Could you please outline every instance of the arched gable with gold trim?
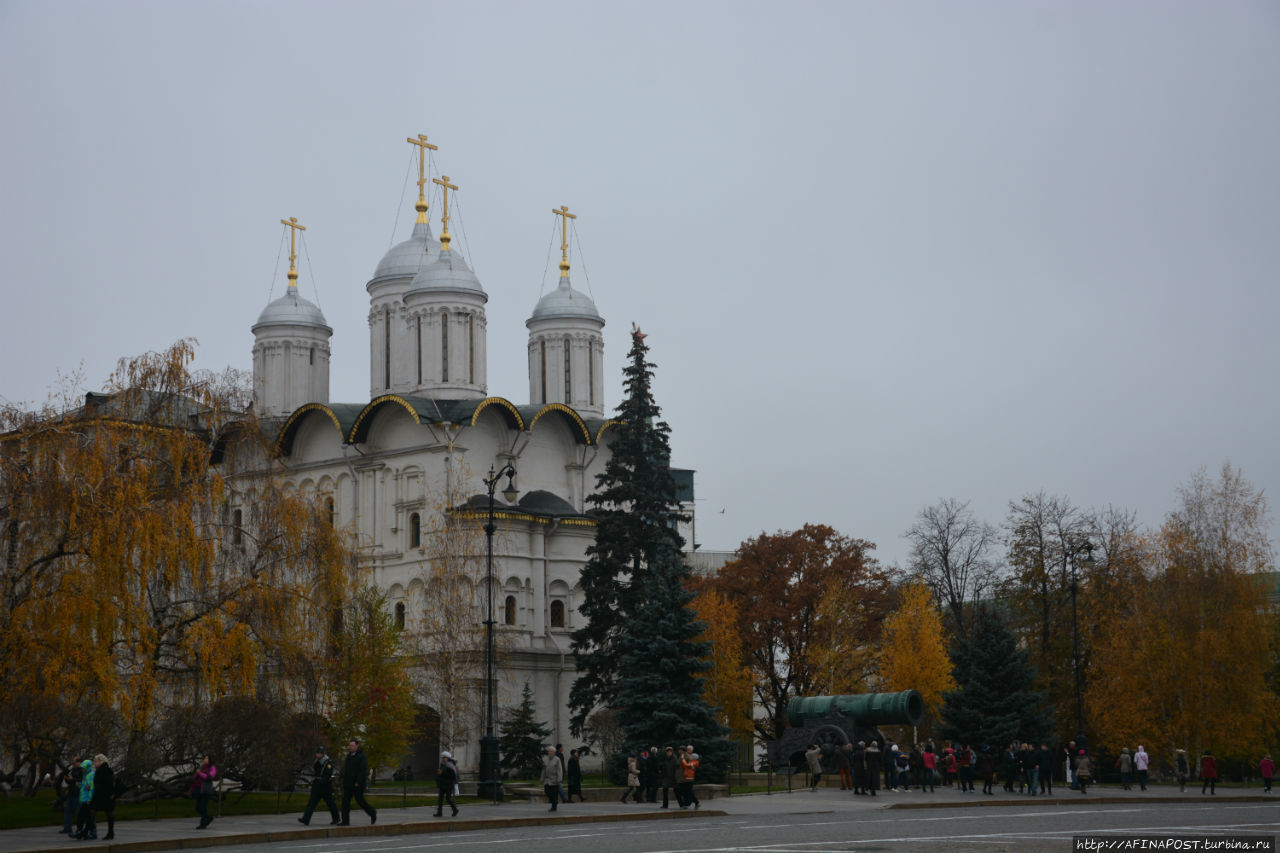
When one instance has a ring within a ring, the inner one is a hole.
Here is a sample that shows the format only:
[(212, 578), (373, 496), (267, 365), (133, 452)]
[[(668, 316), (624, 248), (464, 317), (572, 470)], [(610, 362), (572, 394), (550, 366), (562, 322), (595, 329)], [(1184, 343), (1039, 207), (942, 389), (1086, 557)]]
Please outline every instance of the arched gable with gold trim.
[(514, 404), (504, 398), (498, 397), (488, 397), (479, 403), (472, 414), (470, 425), (475, 426), (479, 419), (481, 412), (490, 407), (495, 407), (510, 428), (521, 431), (527, 430), (524, 421)]
[(321, 418), (333, 427), (340, 443), (345, 442), (346, 431), (360, 407), (349, 404), (337, 404), (332, 406), (321, 403), (308, 403), (293, 412), (283, 426), (276, 440), (276, 450), (278, 454), (288, 456), (293, 455), (295, 441), (302, 426), (309, 418), (316, 417)]
[(561, 403), (551, 403), (541, 408), (529, 423), (528, 429), (531, 433), (539, 420), (548, 415), (562, 419), (567, 425), (578, 444), (587, 445), (592, 444), (592, 438), (590, 432), (582, 418), (575, 410)]

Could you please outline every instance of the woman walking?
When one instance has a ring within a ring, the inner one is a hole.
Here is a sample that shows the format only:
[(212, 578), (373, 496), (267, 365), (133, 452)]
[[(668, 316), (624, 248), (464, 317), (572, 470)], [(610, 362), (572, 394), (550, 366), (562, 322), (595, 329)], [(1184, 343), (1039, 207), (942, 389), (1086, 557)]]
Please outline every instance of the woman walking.
[(217, 769), (210, 755), (205, 755), (201, 765), (195, 772), (191, 791), (194, 795), (196, 800), (196, 807), (201, 819), (196, 829), (205, 829), (212, 822), (213, 818), (209, 811), (209, 802), (214, 792), (214, 781), (217, 776)]
[(620, 802), (626, 803), (629, 795), (633, 797), (634, 802), (641, 803), (641, 798), (639, 794), (639, 785), (638, 764), (635, 756), (628, 756), (627, 761), (627, 790), (620, 799)]
[(1078, 754), (1075, 771), (1079, 789), (1082, 795), (1087, 794), (1087, 785), (1091, 776), (1091, 767), (1089, 758), (1084, 749), (1080, 749)]
[(1202, 755), (1201, 764), (1202, 796), (1208, 787), (1210, 795), (1216, 795), (1216, 780), (1218, 777), (1218, 773), (1215, 760), (1211, 753), (1206, 750)]
[(453, 798), (454, 788), (458, 781), (457, 774), (451, 761), (451, 754), (446, 751), (441, 753), (440, 762), (436, 777), (438, 791), (437, 806), (434, 816), (442, 817), (443, 804), (447, 801), (452, 810), (452, 816), (456, 816), (459, 812)]
[(91, 812), (90, 824), (96, 829), (96, 812), (103, 811), (107, 820), (107, 833), (103, 836), (103, 840), (112, 840), (114, 836), (114, 821), (115, 785), (113, 771), (105, 755), (100, 753), (94, 757), (95, 768), (94, 773), (95, 780), (93, 793), (90, 804)]

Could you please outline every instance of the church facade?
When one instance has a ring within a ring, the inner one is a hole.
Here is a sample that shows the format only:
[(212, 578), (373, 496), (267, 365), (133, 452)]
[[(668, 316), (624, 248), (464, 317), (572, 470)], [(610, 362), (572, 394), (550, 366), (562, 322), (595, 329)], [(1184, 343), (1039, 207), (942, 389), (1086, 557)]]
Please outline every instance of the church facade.
[[(329, 400), (330, 328), (318, 307), (299, 296), (292, 249), (288, 292), (265, 307), (253, 328), (254, 407), (259, 418), (278, 426), (277, 453), (292, 484), (325, 500), (335, 523), (353, 531), (365, 580), (385, 592), (396, 625), (411, 633), (423, 628), (440, 639), (457, 613), (439, 613), (441, 606), (468, 608), (458, 640), (471, 689), (453, 697), (463, 707), (451, 707), (426, 685), (420, 698), (424, 711), (442, 722), (437, 743), (425, 738), (409, 762), (417, 776), (435, 767), (435, 747), (452, 750), (464, 772), (477, 770), (483, 722), (479, 637), (487, 606), (484, 522), (494, 493), (493, 609), (498, 646), (497, 711), (517, 705), (526, 683), (532, 691), (538, 719), (552, 727), (552, 743), (570, 744), (567, 705), (576, 671), (569, 636), (578, 625), (579, 575), (596, 530), (586, 500), (609, 455), (611, 423), (605, 416), (603, 371), (604, 321), (591, 298), (571, 285), (567, 250), (568, 208), (553, 211), (563, 222), (559, 285), (537, 302), (527, 320), (529, 389), (526, 403), (490, 394), (487, 382), (485, 289), (452, 246), (448, 227), (449, 177), (433, 180), (443, 189), (442, 231), (436, 240), (427, 213), (426, 137), (417, 137), (420, 153), (418, 213), (411, 235), (384, 254), (368, 282), (370, 398), (366, 403)], [(450, 518), (469, 531), (460, 540), (444, 533)], [(488, 485), (489, 473), (509, 468), (515, 476)], [(519, 493), (512, 503), (501, 496), (508, 483)], [(291, 236), (303, 227), (290, 219)]]

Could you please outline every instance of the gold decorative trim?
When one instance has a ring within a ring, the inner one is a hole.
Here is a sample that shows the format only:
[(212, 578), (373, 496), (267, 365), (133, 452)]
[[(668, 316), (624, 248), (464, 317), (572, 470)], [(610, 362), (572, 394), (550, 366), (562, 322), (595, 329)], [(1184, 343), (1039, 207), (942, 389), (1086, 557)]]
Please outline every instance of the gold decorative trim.
[(356, 419), (350, 431), (348, 438), (348, 443), (354, 444), (356, 435), (365, 419), (377, 408), (386, 403), (396, 403), (408, 412), (416, 424), (421, 424), (421, 420), (417, 412), (410, 403), (398, 394), (385, 394), (374, 399), (367, 404)]
[(570, 407), (560, 403), (550, 403), (541, 408), (530, 422), (527, 428), (531, 432), (537, 422), (545, 414), (552, 411), (560, 412), (570, 417), (576, 424), (580, 430), (585, 444), (592, 444), (592, 438), (589, 430), (580, 415)]
[(473, 413), (470, 425), (474, 427), (478, 422), (479, 415), (486, 408), (491, 405), (497, 405), (507, 410), (515, 422), (520, 431), (526, 431), (523, 419), (514, 405), (509, 401), (504, 398), (498, 397), (489, 397), (479, 403)]

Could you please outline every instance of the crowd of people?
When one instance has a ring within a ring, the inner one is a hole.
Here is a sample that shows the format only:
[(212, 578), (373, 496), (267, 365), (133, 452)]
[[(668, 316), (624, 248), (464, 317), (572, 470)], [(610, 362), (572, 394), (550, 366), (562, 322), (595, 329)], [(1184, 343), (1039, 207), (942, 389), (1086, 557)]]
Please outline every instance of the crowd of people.
[[(840, 790), (850, 790), (856, 795), (876, 796), (883, 780), (883, 788), (895, 791), (916, 790), (934, 792), (938, 786), (968, 793), (975, 792), (975, 782), (981, 781), (983, 794), (994, 795), (994, 784), (1002, 779), (1004, 792), (1034, 796), (1052, 794), (1055, 777), (1065, 780), (1070, 789), (1086, 794), (1099, 775), (1092, 754), (1072, 741), (1055, 751), (1046, 743), (1036, 744), (1013, 742), (998, 751), (985, 743), (975, 750), (974, 745), (945, 743), (940, 750), (931, 742), (914, 745), (910, 751), (900, 750), (897, 744), (886, 743), (884, 748), (875, 740), (824, 747), (812, 743), (804, 754), (811, 791), (820, 786), (824, 768), (834, 764), (841, 779)], [(1124, 747), (1114, 765), (1125, 791), (1136, 785), (1145, 792), (1150, 778), (1152, 759), (1141, 744), (1133, 752)], [(1203, 793), (1214, 795), (1219, 772), (1213, 755), (1207, 749), (1200, 757), (1198, 771)], [(1180, 790), (1184, 792), (1192, 770), (1185, 750), (1177, 749), (1174, 764)], [(1265, 792), (1271, 792), (1275, 766), (1269, 753), (1257, 764)]]
[(116, 799), (119, 793), (114, 773), (105, 754), (98, 754), (91, 759), (74, 758), (64, 778), (68, 787), (63, 809), (64, 823), (59, 832), (81, 840), (97, 840), (97, 813), (102, 812), (107, 822), (107, 831), (101, 840), (112, 840), (114, 836), (114, 811)]
[[(620, 802), (657, 804), (659, 790), (661, 790), (661, 808), (669, 808), (673, 794), (679, 809), (700, 808), (700, 802), (693, 787), (700, 760), (692, 745), (681, 747), (666, 746), (661, 752), (656, 746), (626, 757), (626, 789), (620, 798)], [(551, 805), (548, 811), (556, 811), (558, 803), (570, 803), (575, 792), (582, 802), (582, 777), (578, 750), (573, 750), (566, 769), (562, 746), (548, 747), (541, 778), (544, 793)], [(567, 781), (567, 794), (561, 780)]]
[[(985, 744), (976, 750), (969, 744), (945, 744), (939, 751), (931, 741), (901, 751), (897, 744), (872, 741), (825, 748), (813, 743), (804, 753), (811, 790), (818, 789), (826, 766), (833, 763), (840, 777), (840, 790), (873, 797), (881, 787), (894, 791), (934, 791), (940, 786), (971, 794), (980, 780), (983, 793), (991, 796), (998, 777), (1003, 779), (1003, 791), (1034, 796), (1052, 794), (1057, 769), (1070, 788), (1085, 794), (1098, 775), (1091, 752), (1072, 741), (1055, 751), (1048, 744), (1012, 743), (998, 751)], [(647, 749), (626, 757), (626, 788), (619, 801), (656, 804), (661, 789), (661, 808), (669, 808), (672, 794), (679, 809), (701, 806), (693, 785), (701, 762), (692, 745)], [(88, 759), (75, 758), (63, 778), (69, 792), (64, 802), (64, 823), (59, 832), (81, 840), (97, 839), (97, 816), (101, 811), (108, 825), (102, 840), (114, 840), (114, 808), (122, 788), (105, 754)], [(307, 826), (321, 801), (328, 809), (333, 826), (349, 826), (352, 799), (376, 824), (378, 812), (364, 800), (370, 773), (367, 759), (357, 740), (350, 740), (342, 770), (342, 803), (340, 811), (333, 795), (334, 765), (324, 746), (316, 746), (309, 800), (299, 822)], [(571, 750), (567, 760), (561, 745), (547, 748), (540, 780), (553, 813), (560, 803), (584, 802), (579, 749)], [(190, 789), (203, 831), (214, 820), (209, 807), (216, 791), (218, 771), (212, 756), (206, 754), (193, 774)], [(1115, 763), (1123, 789), (1147, 791), (1153, 759), (1141, 744), (1133, 751), (1123, 748)], [(441, 817), (446, 802), (456, 817), (460, 775), (450, 751), (442, 751), (437, 772), (436, 817)], [(1197, 768), (1202, 794), (1215, 795), (1219, 773), (1215, 757), (1207, 749), (1200, 757)], [(1185, 749), (1177, 749), (1173, 764), (1180, 791), (1185, 791), (1193, 769)], [(1270, 793), (1276, 767), (1269, 753), (1257, 764), (1265, 792)]]

